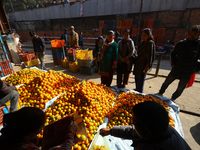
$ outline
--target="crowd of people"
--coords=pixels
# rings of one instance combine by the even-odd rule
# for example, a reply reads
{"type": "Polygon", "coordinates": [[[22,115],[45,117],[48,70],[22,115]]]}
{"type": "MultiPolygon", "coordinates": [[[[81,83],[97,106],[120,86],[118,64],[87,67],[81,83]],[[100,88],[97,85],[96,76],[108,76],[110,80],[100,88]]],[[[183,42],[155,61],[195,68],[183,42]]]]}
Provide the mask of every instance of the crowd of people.
{"type": "MultiPolygon", "coordinates": [[[[101,83],[109,87],[112,82],[115,65],[117,63],[117,84],[118,88],[125,88],[129,81],[130,74],[132,70],[132,67],[134,64],[133,75],[135,75],[135,80],[136,88],[133,90],[143,93],[145,78],[147,73],[151,68],[153,64],[155,57],[155,45],[151,31],[148,27],[142,31],[142,41],[139,45],[137,51],[135,48],[134,43],[130,37],[130,30],[126,30],[123,34],[123,38],[120,38],[118,33],[113,31],[109,31],[106,39],[104,40],[102,36],[99,37],[96,43],[94,55],[98,57],[99,67],[98,73],[101,75],[101,83]],[[117,35],[115,38],[115,34],[117,35]]],[[[189,80],[192,75],[200,71],[200,37],[199,39],[200,30],[199,26],[195,25],[190,28],[187,35],[187,38],[178,42],[175,47],[171,54],[171,63],[172,69],[166,79],[161,88],[157,94],[161,96],[167,88],[174,80],[179,79],[179,83],[177,89],[172,96],[171,100],[175,101],[181,94],[186,87],[189,80]]]]}
{"type": "MultiPolygon", "coordinates": [[[[124,88],[128,83],[133,64],[134,64],[133,74],[135,75],[136,91],[143,93],[144,82],[147,72],[152,66],[155,58],[155,45],[152,34],[150,29],[147,28],[142,31],[142,41],[136,50],[133,42],[130,37],[130,30],[126,30],[123,34],[123,38],[120,38],[113,30],[109,31],[105,40],[102,36],[99,37],[96,43],[94,54],[98,58],[99,68],[98,72],[101,76],[101,83],[109,87],[111,85],[115,67],[117,66],[117,84],[118,88],[124,88]]],[[[154,149],[189,150],[191,149],[185,141],[173,128],[169,126],[169,120],[167,111],[159,104],[155,102],[144,102],[134,106],[133,109],[132,125],[128,126],[117,126],[111,129],[102,128],[100,132],[102,136],[110,135],[126,139],[132,139],[133,143],[131,146],[138,150],[143,149],[153,150],[154,149]]],[[[16,149],[23,150],[39,150],[38,145],[32,141],[37,141],[37,134],[40,133],[44,126],[45,120],[45,116],[44,112],[37,108],[26,107],[17,111],[17,107],[19,95],[15,86],[0,80],[0,107],[10,100],[11,100],[10,113],[5,115],[3,119],[3,129],[0,131],[2,135],[0,137],[0,148],[7,150],[12,150],[16,149]]],[[[162,95],[170,84],[176,79],[180,79],[178,87],[171,99],[174,100],[179,97],[185,88],[192,74],[197,73],[200,69],[200,42],[199,35],[200,31],[199,26],[194,26],[189,29],[187,38],[177,43],[171,54],[171,61],[172,69],[162,86],[158,94],[158,95],[162,95]]],[[[29,35],[33,38],[34,51],[42,63],[42,68],[45,68],[43,61],[45,52],[45,48],[44,39],[40,37],[32,30],[29,35]]],[[[70,150],[75,143],[75,134],[78,129],[76,123],[72,122],[68,128],[68,132],[66,134],[66,139],[60,149],[65,150],[70,150]]],[[[75,31],[73,26],[71,25],[69,35],[66,29],[61,38],[67,41],[66,47],[70,46],[74,47],[79,45],[79,39],[81,39],[75,31]]]]}

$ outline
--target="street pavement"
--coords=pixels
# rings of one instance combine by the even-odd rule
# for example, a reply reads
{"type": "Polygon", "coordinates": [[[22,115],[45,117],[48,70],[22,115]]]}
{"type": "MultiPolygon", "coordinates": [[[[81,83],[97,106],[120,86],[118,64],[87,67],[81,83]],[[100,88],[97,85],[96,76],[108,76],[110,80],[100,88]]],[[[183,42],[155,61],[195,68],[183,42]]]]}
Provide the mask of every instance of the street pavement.
{"type": "MultiPolygon", "coordinates": [[[[200,115],[200,96],[199,92],[200,86],[200,74],[198,74],[196,78],[196,82],[195,82],[192,87],[185,89],[181,96],[175,101],[179,106],[181,110],[197,114],[199,114],[199,116],[180,112],[179,116],[182,123],[186,141],[190,146],[193,150],[199,150],[200,148],[200,115]]],[[[144,87],[144,93],[147,94],[152,94],[158,93],[159,90],[166,77],[169,73],[171,69],[170,65],[169,60],[162,60],[159,72],[159,76],[157,77],[152,76],[154,75],[147,75],[144,87]]],[[[45,59],[46,68],[58,71],[62,71],[64,73],[86,80],[94,81],[98,83],[100,83],[100,77],[97,73],[92,75],[86,75],[80,74],[80,72],[75,73],[68,71],[70,70],[63,67],[61,66],[63,65],[54,65],[51,53],[51,51],[46,51],[45,59]]],[[[166,97],[171,98],[171,96],[176,89],[178,85],[178,81],[174,81],[168,88],[164,94],[163,96],[166,97]]],[[[135,83],[134,76],[131,74],[130,78],[129,83],[126,88],[129,89],[134,89],[135,87],[135,83]]],[[[112,85],[110,86],[115,86],[116,84],[117,77],[118,76],[114,75],[112,85]]],[[[13,66],[15,72],[21,69],[19,66],[13,66]]],[[[154,68],[148,73],[152,74],[155,74],[155,65],[154,68]]],[[[40,65],[37,66],[40,68],[40,65]]]]}

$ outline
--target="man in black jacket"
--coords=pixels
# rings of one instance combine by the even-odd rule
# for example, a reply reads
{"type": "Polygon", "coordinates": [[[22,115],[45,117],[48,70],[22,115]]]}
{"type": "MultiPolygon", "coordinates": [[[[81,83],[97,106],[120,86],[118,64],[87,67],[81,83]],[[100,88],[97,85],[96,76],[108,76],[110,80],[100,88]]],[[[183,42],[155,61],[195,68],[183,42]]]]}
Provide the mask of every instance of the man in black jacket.
{"type": "Polygon", "coordinates": [[[34,31],[30,31],[30,36],[34,39],[32,40],[35,54],[39,59],[41,63],[41,69],[45,69],[44,58],[46,47],[44,39],[38,36],[34,31]]]}
{"type": "Polygon", "coordinates": [[[172,69],[162,86],[158,94],[158,95],[162,96],[162,95],[170,84],[175,80],[178,79],[180,80],[178,86],[177,90],[174,92],[171,98],[171,100],[175,100],[181,95],[183,91],[186,87],[189,80],[192,74],[196,73],[200,70],[199,69],[197,61],[199,59],[200,55],[200,40],[199,36],[200,30],[198,25],[191,27],[188,32],[187,38],[178,42],[175,47],[173,51],[171,53],[171,63],[172,69]]]}
{"type": "Polygon", "coordinates": [[[6,82],[3,82],[0,78],[0,106],[2,106],[10,100],[11,100],[10,111],[13,112],[11,111],[16,111],[17,109],[18,102],[19,96],[19,94],[15,86],[12,85],[6,82]]]}
{"type": "Polygon", "coordinates": [[[134,150],[191,150],[191,149],[185,141],[173,127],[169,126],[169,119],[168,114],[167,112],[163,106],[155,102],[151,101],[145,101],[147,102],[140,103],[134,106],[132,110],[133,110],[133,114],[132,123],[134,125],[126,126],[115,126],[111,129],[104,128],[100,130],[100,134],[104,136],[109,135],[125,139],[129,139],[133,140],[133,144],[130,146],[134,146],[134,150]]]}

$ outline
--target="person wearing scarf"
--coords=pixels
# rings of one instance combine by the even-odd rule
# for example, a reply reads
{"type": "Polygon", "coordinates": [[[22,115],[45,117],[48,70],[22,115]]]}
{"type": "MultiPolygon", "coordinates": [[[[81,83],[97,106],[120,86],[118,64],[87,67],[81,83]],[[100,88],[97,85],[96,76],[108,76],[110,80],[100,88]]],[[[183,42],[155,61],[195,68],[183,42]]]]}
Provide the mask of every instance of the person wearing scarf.
{"type": "Polygon", "coordinates": [[[113,76],[115,65],[117,61],[118,57],[118,46],[116,42],[114,42],[115,33],[112,30],[108,32],[107,38],[104,43],[103,45],[103,42],[100,48],[101,50],[99,51],[100,55],[99,58],[100,62],[99,65],[99,69],[98,74],[101,75],[101,84],[103,84],[109,87],[111,87],[110,86],[112,82],[113,76]]]}
{"type": "Polygon", "coordinates": [[[149,28],[147,28],[142,31],[142,37],[143,41],[140,44],[138,48],[138,56],[135,63],[134,68],[133,75],[134,73],[135,77],[136,88],[135,90],[141,93],[143,93],[143,91],[144,83],[147,71],[151,68],[154,61],[155,55],[155,43],[154,43],[151,31],[149,28]]]}
{"type": "Polygon", "coordinates": [[[123,35],[123,39],[118,43],[119,51],[117,66],[117,84],[118,88],[125,88],[125,85],[128,85],[130,75],[132,68],[131,57],[135,51],[134,43],[130,37],[130,30],[126,30],[123,35]],[[123,77],[123,86],[122,83],[122,75],[123,77]]]}

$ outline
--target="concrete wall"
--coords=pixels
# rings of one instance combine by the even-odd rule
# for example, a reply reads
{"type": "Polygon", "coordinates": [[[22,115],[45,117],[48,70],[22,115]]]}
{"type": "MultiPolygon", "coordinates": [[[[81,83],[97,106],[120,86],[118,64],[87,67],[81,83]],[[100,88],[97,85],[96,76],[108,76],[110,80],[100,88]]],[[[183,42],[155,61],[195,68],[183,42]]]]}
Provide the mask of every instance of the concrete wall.
{"type": "MultiPolygon", "coordinates": [[[[48,19],[74,18],[81,17],[80,14],[81,2],[77,2],[71,5],[70,3],[52,6],[45,8],[40,8],[36,9],[17,12],[8,14],[8,17],[13,19],[13,21],[43,20],[48,19]]],[[[84,2],[83,7],[84,9],[84,13],[83,17],[102,16],[111,15],[124,14],[139,13],[140,9],[140,5],[141,1],[139,0],[88,0],[84,2]]],[[[188,8],[200,8],[200,0],[144,0],[143,8],[143,12],[147,12],[164,11],[169,10],[173,11],[184,10],[188,8]]]]}

